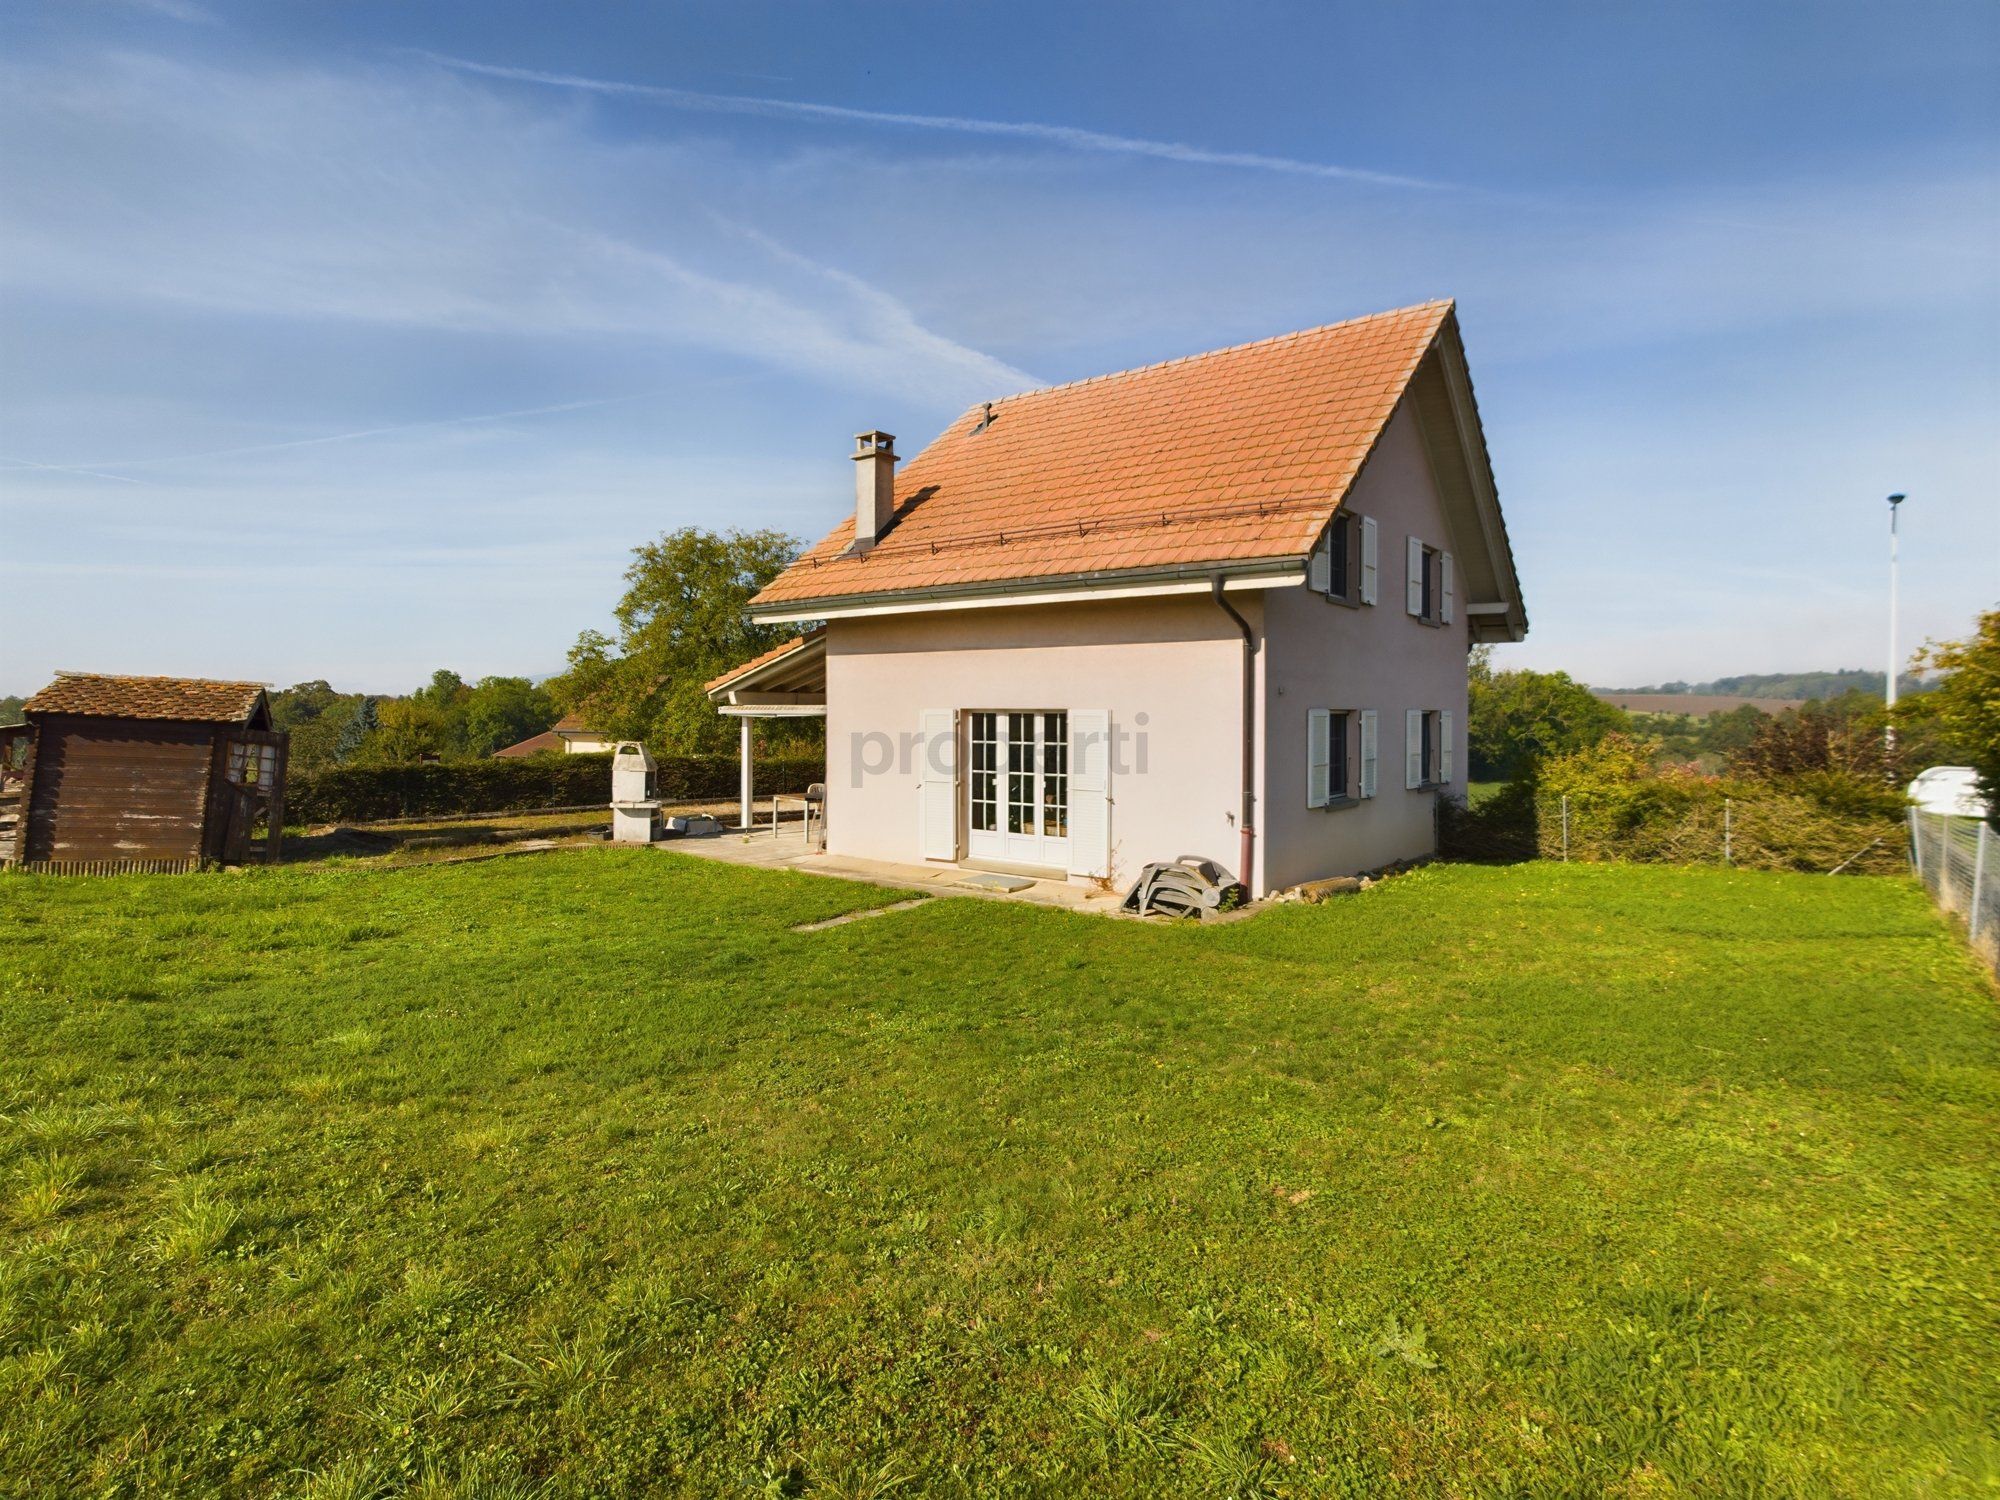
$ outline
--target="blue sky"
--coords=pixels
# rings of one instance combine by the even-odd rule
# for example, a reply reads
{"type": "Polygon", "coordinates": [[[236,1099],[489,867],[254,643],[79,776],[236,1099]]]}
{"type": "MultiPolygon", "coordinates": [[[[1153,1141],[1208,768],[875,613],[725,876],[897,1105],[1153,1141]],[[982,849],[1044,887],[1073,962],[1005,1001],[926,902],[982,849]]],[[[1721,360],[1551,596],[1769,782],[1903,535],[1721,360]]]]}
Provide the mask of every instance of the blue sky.
{"type": "Polygon", "coordinates": [[[1439,296],[1456,297],[1534,628],[1501,658],[1613,684],[1881,662],[1885,626],[1884,493],[1905,490],[1904,640],[1962,632],[2000,593],[2000,8],[1989,5],[1051,5],[234,4],[230,0],[65,0],[0,16],[0,691],[28,691],[57,667],[186,673],[400,691],[445,664],[467,675],[556,670],[579,629],[606,624],[630,546],[680,524],[774,526],[813,538],[851,504],[850,434],[883,426],[912,452],[971,401],[1439,296]]]}

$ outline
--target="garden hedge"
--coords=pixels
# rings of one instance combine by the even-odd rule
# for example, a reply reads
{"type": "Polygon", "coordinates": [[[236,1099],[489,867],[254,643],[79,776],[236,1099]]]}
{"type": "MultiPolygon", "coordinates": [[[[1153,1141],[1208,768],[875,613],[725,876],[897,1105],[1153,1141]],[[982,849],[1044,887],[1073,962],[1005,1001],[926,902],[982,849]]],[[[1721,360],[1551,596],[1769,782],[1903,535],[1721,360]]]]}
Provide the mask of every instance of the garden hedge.
{"type": "MultiPolygon", "coordinates": [[[[591,754],[376,766],[341,766],[289,775],[286,790],[286,821],[299,825],[370,822],[430,816],[523,811],[609,803],[611,755],[591,754]]],[[[657,756],[656,792],[663,801],[723,800],[737,796],[740,769],[734,755],[704,756],[657,756]]],[[[755,763],[757,795],[797,794],[825,776],[822,756],[773,757],[755,763]]]]}

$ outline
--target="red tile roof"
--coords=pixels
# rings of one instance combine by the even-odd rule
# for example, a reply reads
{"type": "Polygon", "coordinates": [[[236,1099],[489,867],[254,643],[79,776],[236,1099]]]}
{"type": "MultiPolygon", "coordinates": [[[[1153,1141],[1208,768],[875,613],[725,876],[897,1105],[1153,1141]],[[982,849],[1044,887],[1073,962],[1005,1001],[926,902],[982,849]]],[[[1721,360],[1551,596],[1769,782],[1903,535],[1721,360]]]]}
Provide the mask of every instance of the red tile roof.
{"type": "Polygon", "coordinates": [[[849,556],[854,527],[851,515],[758,595],[754,607],[872,594],[1132,570],[1305,556],[1356,476],[1454,306],[1439,301],[1007,398],[967,412],[897,473],[895,519],[871,551],[849,556]]]}
{"type": "Polygon", "coordinates": [[[524,757],[546,752],[562,752],[565,744],[564,738],[553,730],[548,730],[492,752],[492,758],[505,758],[524,757]]]}
{"type": "Polygon", "coordinates": [[[265,689],[260,683],[150,676],[126,676],[65,672],[24,702],[25,712],[213,723],[243,723],[252,716],[265,689]]]}
{"type": "Polygon", "coordinates": [[[711,693],[757,668],[797,651],[824,633],[823,627],[792,638],[757,656],[735,666],[704,684],[704,691],[711,693]]]}

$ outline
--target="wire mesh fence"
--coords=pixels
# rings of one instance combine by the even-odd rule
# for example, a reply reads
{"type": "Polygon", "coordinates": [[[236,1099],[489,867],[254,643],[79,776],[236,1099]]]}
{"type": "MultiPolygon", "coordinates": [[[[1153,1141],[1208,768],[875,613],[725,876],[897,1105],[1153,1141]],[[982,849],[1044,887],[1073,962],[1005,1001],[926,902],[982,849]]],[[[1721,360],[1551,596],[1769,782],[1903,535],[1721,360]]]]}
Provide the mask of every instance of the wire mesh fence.
{"type": "Polygon", "coordinates": [[[1440,847],[1448,857],[1479,861],[1532,859],[1710,865],[1823,874],[1896,874],[1908,872],[1909,856],[1900,819],[1893,813],[1835,813],[1805,797],[1779,794],[1753,799],[1731,797],[1699,785],[1650,784],[1599,795],[1573,795],[1516,787],[1474,809],[1446,805],[1440,809],[1440,847]]]}
{"type": "Polygon", "coordinates": [[[1984,820],[1910,810],[1909,819],[1912,856],[1919,876],[1940,907],[1964,918],[1972,948],[1994,972],[2000,973],[2000,838],[1984,820]]]}

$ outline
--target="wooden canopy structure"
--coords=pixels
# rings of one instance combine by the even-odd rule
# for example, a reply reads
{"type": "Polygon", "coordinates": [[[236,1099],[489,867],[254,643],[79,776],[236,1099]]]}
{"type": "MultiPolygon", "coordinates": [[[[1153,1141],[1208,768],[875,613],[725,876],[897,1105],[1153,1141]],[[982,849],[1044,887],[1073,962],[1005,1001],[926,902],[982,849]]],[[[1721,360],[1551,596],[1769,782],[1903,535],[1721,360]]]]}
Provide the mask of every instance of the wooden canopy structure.
{"type": "Polygon", "coordinates": [[[176,678],[63,673],[24,704],[25,725],[0,731],[0,862],[56,873],[105,873],[123,870],[179,871],[207,865],[277,860],[281,842],[288,735],[273,729],[268,699],[261,684],[176,678]]]}

